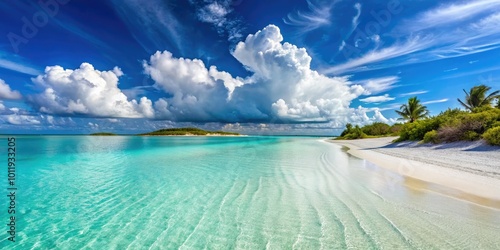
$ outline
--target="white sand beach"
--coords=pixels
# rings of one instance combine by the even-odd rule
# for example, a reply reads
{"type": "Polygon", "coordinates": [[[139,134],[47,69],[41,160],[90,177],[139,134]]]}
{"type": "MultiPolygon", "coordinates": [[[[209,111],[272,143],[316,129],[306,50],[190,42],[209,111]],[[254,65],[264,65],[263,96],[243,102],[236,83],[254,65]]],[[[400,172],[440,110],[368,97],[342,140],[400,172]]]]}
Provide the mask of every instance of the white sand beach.
{"type": "Polygon", "coordinates": [[[413,142],[391,143],[396,137],[354,140],[329,140],[327,141],[349,147],[348,153],[408,177],[450,188],[459,192],[444,191],[449,195],[490,206],[498,207],[500,203],[500,147],[487,146],[483,141],[473,142],[462,142],[436,145],[413,142]]]}

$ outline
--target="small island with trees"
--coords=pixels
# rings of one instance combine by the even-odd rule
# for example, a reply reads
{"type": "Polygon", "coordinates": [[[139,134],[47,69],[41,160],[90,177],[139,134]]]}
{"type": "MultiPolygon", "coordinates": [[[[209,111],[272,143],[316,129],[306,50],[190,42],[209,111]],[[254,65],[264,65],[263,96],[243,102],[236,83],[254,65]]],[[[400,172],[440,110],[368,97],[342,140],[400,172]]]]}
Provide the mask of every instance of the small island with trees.
{"type": "MultiPolygon", "coordinates": [[[[156,131],[145,133],[135,135],[137,136],[239,136],[242,134],[237,133],[221,131],[210,131],[197,128],[193,127],[187,127],[183,128],[173,128],[161,129],[156,131]]],[[[89,134],[92,136],[116,136],[117,134],[106,132],[98,132],[100,133],[95,133],[89,134]]]]}
{"type": "Polygon", "coordinates": [[[117,134],[106,132],[97,132],[99,133],[95,133],[89,134],[92,136],[117,136],[117,134]]]}
{"type": "Polygon", "coordinates": [[[186,128],[174,128],[162,129],[155,131],[147,133],[140,134],[138,135],[145,136],[238,136],[241,134],[237,133],[221,131],[210,131],[204,130],[197,128],[192,127],[188,127],[186,128]]]}

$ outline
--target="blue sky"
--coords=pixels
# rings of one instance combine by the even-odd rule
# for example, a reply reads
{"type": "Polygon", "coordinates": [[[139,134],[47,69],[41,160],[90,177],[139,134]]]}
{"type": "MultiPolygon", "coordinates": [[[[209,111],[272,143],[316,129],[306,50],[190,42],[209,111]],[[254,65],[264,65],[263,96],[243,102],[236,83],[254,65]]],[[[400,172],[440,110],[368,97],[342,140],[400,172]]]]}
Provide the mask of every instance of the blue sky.
{"type": "Polygon", "coordinates": [[[454,1],[400,0],[385,1],[309,0],[277,1],[243,0],[193,0],[179,1],[157,0],[146,1],[132,0],[114,1],[46,0],[42,1],[4,1],[0,3],[0,20],[0,129],[2,133],[88,133],[100,131],[136,133],[168,127],[196,126],[208,129],[221,129],[252,134],[314,134],[331,135],[339,133],[347,122],[363,125],[376,121],[394,123],[398,117],[394,111],[411,96],[418,96],[434,115],[448,108],[460,107],[455,98],[463,98],[463,90],[481,83],[500,89],[500,2],[496,0],[454,1]]]}

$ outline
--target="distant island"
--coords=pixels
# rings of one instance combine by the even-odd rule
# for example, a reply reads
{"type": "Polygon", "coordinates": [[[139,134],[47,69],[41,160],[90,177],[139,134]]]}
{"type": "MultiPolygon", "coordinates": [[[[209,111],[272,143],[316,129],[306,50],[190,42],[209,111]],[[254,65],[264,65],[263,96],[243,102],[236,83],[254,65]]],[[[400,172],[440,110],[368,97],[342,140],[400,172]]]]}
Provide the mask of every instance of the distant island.
{"type": "Polygon", "coordinates": [[[197,128],[192,127],[188,127],[186,128],[176,128],[162,129],[148,133],[140,134],[138,135],[145,136],[238,136],[241,134],[237,133],[221,131],[210,131],[204,130],[197,128]]]}
{"type": "Polygon", "coordinates": [[[97,132],[99,133],[95,133],[89,134],[92,136],[116,136],[117,134],[106,132],[97,132]]]}
{"type": "MultiPolygon", "coordinates": [[[[242,134],[237,133],[221,131],[210,131],[197,128],[193,127],[187,127],[183,128],[174,128],[162,129],[155,131],[141,134],[137,134],[137,136],[239,136],[242,134]]],[[[107,132],[99,132],[90,134],[90,136],[117,136],[118,134],[111,133],[107,132]]]]}

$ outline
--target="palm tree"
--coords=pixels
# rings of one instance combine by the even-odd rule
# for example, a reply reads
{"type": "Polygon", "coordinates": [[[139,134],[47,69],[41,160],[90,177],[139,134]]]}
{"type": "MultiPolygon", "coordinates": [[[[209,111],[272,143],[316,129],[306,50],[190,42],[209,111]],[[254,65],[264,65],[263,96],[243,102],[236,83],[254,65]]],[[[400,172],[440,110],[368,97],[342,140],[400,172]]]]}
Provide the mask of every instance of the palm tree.
{"type": "Polygon", "coordinates": [[[420,100],[417,99],[417,97],[411,97],[413,98],[409,98],[408,103],[404,104],[400,107],[400,111],[395,111],[405,120],[409,120],[410,124],[417,120],[426,117],[429,113],[426,107],[421,104],[420,105],[420,100]]]}
{"type": "Polygon", "coordinates": [[[471,88],[469,92],[467,92],[464,88],[465,95],[466,93],[465,102],[459,99],[457,99],[460,103],[462,105],[467,109],[471,110],[471,111],[475,108],[483,106],[491,106],[491,102],[496,98],[500,97],[499,92],[500,94],[500,91],[495,91],[487,96],[486,97],[487,92],[492,88],[485,85],[479,85],[471,88]]]}

